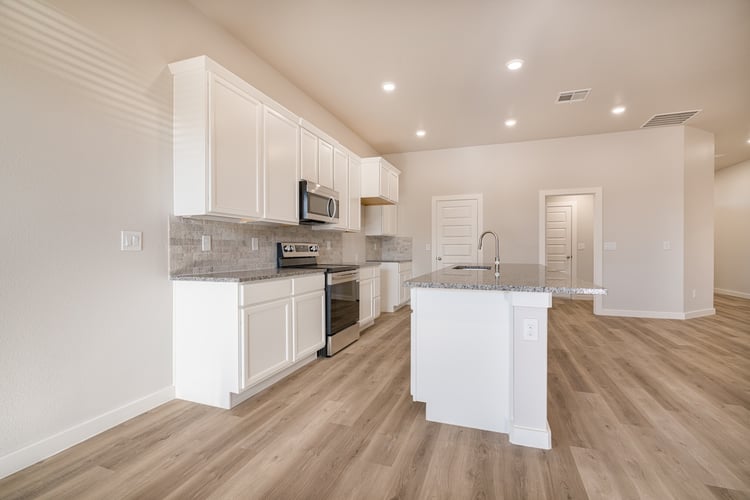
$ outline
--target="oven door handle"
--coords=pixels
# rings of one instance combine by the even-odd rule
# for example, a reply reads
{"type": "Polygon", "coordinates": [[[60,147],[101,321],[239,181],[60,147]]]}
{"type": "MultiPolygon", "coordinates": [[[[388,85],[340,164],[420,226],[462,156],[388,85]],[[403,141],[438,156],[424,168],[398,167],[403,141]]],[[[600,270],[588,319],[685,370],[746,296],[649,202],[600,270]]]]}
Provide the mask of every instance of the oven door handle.
{"type": "Polygon", "coordinates": [[[351,272],[346,272],[331,274],[328,275],[328,284],[331,285],[344,283],[349,282],[359,282],[359,271],[353,271],[351,272]]]}

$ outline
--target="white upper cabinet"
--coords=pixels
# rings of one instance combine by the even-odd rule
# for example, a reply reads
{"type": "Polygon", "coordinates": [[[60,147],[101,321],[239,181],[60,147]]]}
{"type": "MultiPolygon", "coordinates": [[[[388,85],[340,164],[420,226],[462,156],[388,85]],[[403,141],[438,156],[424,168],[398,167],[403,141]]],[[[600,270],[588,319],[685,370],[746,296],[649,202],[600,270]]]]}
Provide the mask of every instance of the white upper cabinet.
{"type": "Polygon", "coordinates": [[[193,216],[231,220],[265,220],[297,224],[297,184],[299,177],[299,149],[298,124],[299,118],[232,73],[205,56],[200,56],[168,65],[174,76],[174,214],[182,216],[193,216]]]}
{"type": "Polygon", "coordinates": [[[318,153],[319,176],[318,183],[323,186],[335,189],[334,184],[334,166],[333,145],[319,138],[318,153]]]}
{"type": "Polygon", "coordinates": [[[361,203],[364,205],[387,205],[396,204],[398,200],[399,179],[400,171],[381,157],[362,158],[361,174],[362,178],[361,187],[361,203]]]}
{"type": "Polygon", "coordinates": [[[300,156],[301,168],[301,178],[313,183],[319,184],[330,189],[334,189],[334,145],[336,142],[326,134],[306,120],[300,119],[300,126],[301,154],[300,156]]]}
{"type": "Polygon", "coordinates": [[[295,116],[282,109],[275,110],[265,105],[264,110],[264,136],[263,149],[265,184],[265,190],[264,219],[271,222],[298,224],[299,218],[299,212],[298,208],[299,200],[298,182],[299,174],[299,134],[295,116]]]}
{"type": "Polygon", "coordinates": [[[349,196],[348,205],[348,212],[349,210],[347,229],[348,231],[357,232],[361,230],[361,162],[360,158],[352,154],[348,154],[348,167],[349,175],[348,192],[349,196]]]}
{"type": "Polygon", "coordinates": [[[334,148],[333,155],[333,189],[339,193],[339,202],[338,206],[339,216],[339,222],[332,226],[337,229],[348,230],[349,210],[349,199],[348,195],[349,187],[349,173],[347,153],[339,148],[334,148]]]}
{"type": "Polygon", "coordinates": [[[301,153],[300,157],[301,167],[301,178],[313,183],[318,183],[319,176],[318,161],[318,137],[304,127],[300,127],[301,153]]]}

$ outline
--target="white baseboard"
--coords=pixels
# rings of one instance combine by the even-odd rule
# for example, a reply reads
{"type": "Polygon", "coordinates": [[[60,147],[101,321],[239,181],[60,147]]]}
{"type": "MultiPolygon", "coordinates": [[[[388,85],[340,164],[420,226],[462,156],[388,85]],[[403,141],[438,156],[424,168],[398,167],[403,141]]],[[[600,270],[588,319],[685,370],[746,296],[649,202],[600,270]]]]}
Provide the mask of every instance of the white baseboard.
{"type": "Polygon", "coordinates": [[[521,426],[511,425],[509,436],[509,440],[512,444],[541,449],[551,449],[551,431],[547,422],[546,430],[526,427],[521,426]]]}
{"type": "Polygon", "coordinates": [[[716,313],[714,308],[707,309],[691,311],[684,313],[684,319],[690,319],[707,316],[715,315],[716,313]]]}
{"type": "Polygon", "coordinates": [[[652,319],[677,319],[682,320],[695,318],[704,316],[715,315],[715,309],[711,308],[707,309],[685,312],[642,311],[632,310],[624,310],[602,309],[598,314],[605,316],[626,317],[630,317],[652,319]]]}
{"type": "Polygon", "coordinates": [[[88,439],[117,425],[173,399],[174,399],[174,386],[169,386],[151,394],[76,425],[70,428],[14,451],[0,457],[0,479],[1,479],[88,439]]]}
{"type": "Polygon", "coordinates": [[[718,294],[731,296],[746,299],[750,299],[750,293],[743,292],[732,290],[718,288],[714,288],[714,292],[718,294]]]}

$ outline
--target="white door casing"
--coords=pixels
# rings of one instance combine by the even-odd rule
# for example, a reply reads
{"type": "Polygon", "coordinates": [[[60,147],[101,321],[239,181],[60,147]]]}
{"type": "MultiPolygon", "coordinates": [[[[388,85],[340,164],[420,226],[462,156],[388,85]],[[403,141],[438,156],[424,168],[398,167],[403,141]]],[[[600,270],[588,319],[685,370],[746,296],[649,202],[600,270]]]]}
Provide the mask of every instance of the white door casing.
{"type": "Polygon", "coordinates": [[[437,196],[432,198],[432,270],[435,271],[441,268],[456,264],[477,263],[479,258],[478,249],[478,241],[479,233],[482,227],[483,202],[481,193],[467,195],[437,196]]]}
{"type": "MultiPolygon", "coordinates": [[[[545,236],[546,222],[546,198],[550,196],[573,195],[593,195],[594,205],[593,222],[593,258],[594,262],[593,277],[593,283],[600,286],[604,285],[602,267],[603,218],[602,214],[603,198],[601,186],[591,188],[574,188],[543,190],[539,190],[538,207],[538,225],[539,265],[545,265],[546,259],[546,240],[545,236]]],[[[594,295],[594,314],[601,315],[603,307],[603,295],[594,295]]]]}

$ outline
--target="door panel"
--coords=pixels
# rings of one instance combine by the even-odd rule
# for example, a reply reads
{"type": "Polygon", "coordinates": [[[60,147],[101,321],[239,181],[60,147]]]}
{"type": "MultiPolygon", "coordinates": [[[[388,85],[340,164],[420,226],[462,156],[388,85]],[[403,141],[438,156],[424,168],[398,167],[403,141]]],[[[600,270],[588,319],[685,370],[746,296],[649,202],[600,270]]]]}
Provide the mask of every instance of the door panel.
{"type": "Polygon", "coordinates": [[[568,205],[553,206],[549,205],[546,208],[546,223],[545,240],[546,252],[546,278],[548,286],[572,286],[572,262],[573,258],[572,249],[572,207],[568,205]]]}
{"type": "Polygon", "coordinates": [[[477,263],[478,259],[479,209],[479,199],[468,198],[463,199],[437,200],[435,206],[436,212],[433,216],[435,221],[435,243],[433,249],[433,270],[457,264],[477,263]]]}

